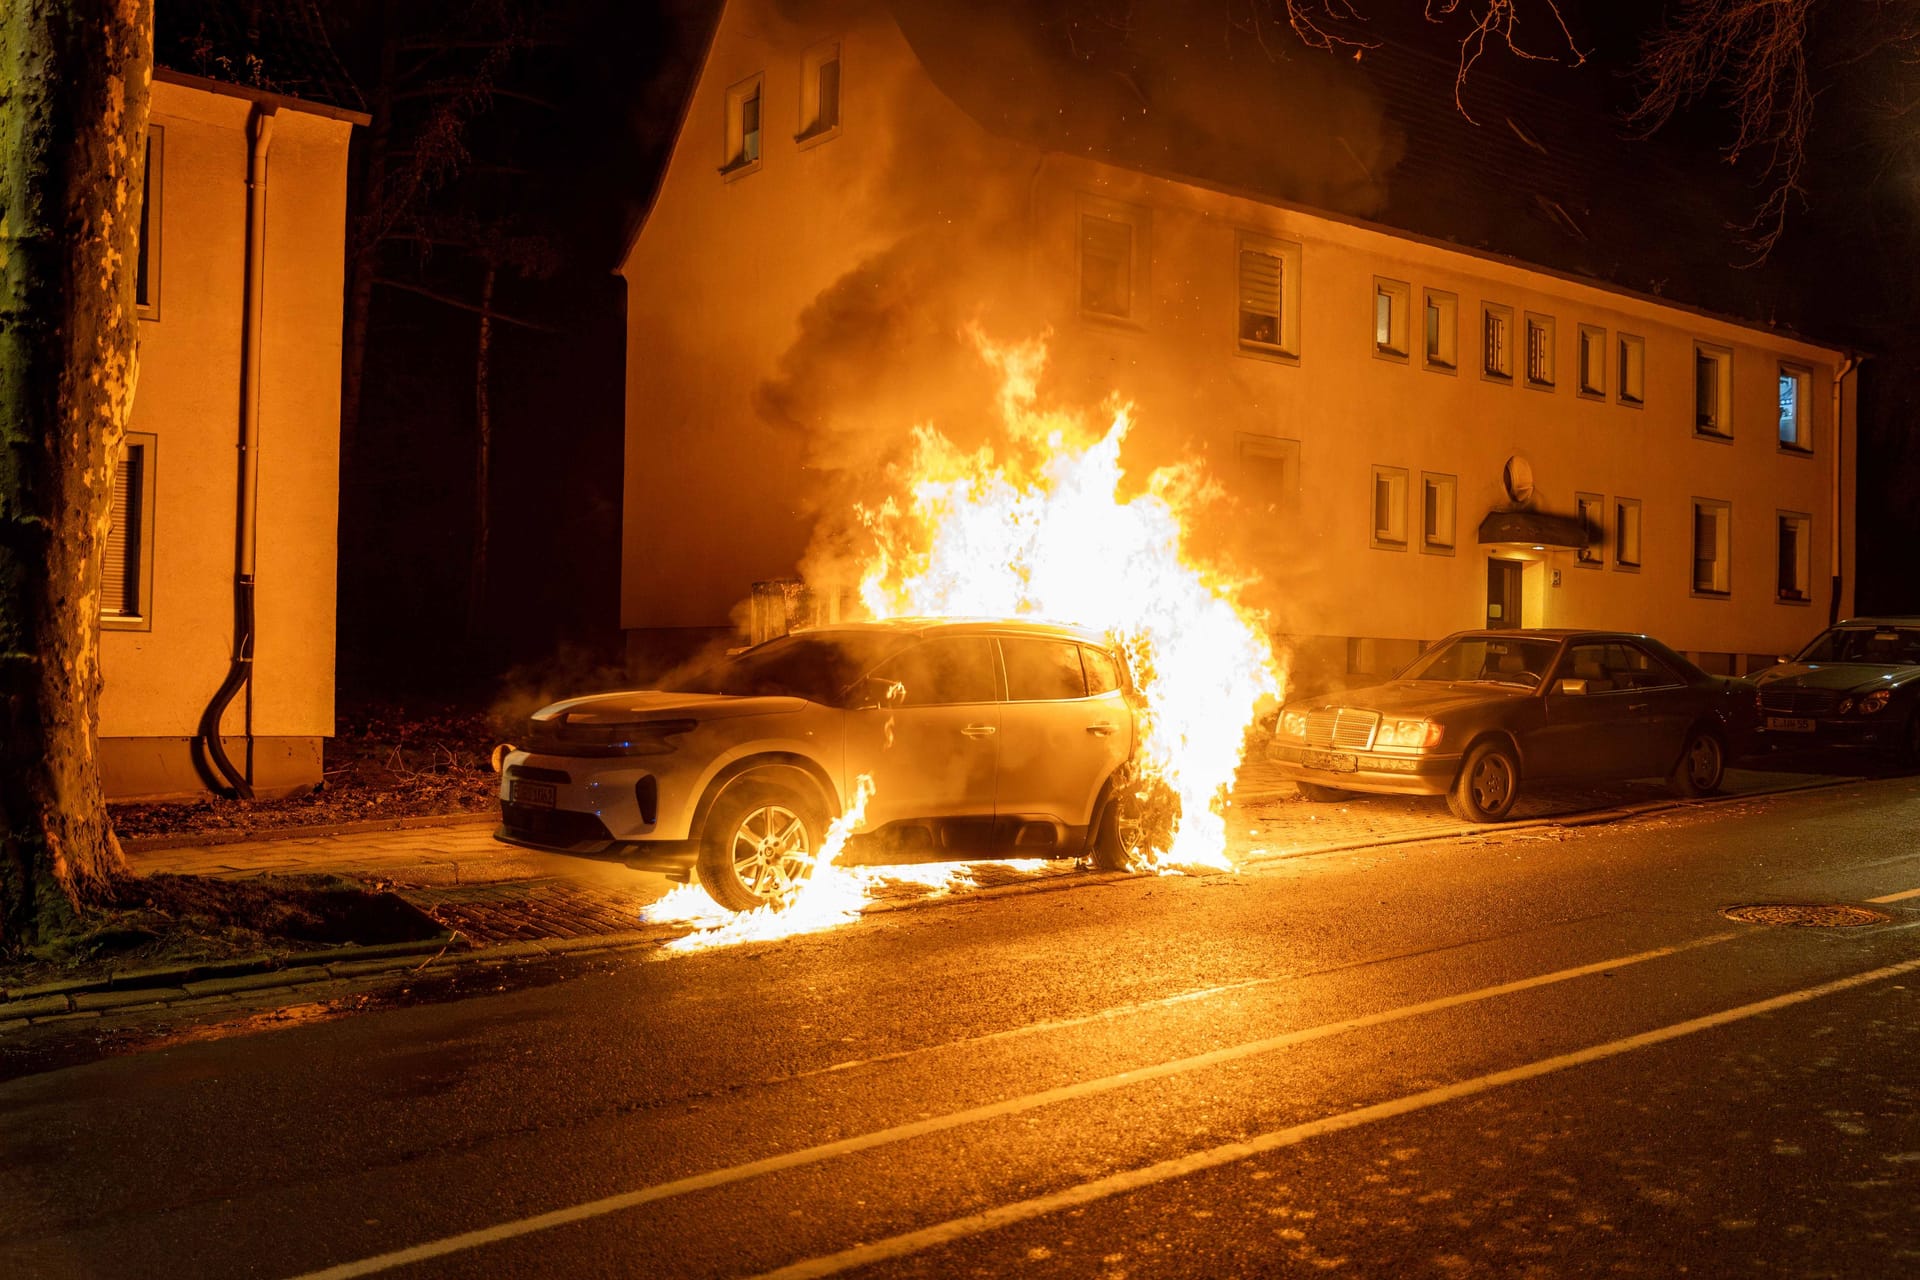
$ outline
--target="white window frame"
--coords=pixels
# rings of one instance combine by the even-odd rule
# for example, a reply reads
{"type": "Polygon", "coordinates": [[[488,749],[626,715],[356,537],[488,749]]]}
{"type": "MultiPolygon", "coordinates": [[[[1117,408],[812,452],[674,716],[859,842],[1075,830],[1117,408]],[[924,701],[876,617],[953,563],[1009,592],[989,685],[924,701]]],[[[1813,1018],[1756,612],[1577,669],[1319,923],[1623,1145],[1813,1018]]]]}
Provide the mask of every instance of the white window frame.
{"type": "Polygon", "coordinates": [[[1584,398],[1604,401],[1606,397],[1608,356],[1607,330],[1603,327],[1583,323],[1578,326],[1577,367],[1577,393],[1584,398]]]}
{"type": "Polygon", "coordinates": [[[1301,244],[1239,229],[1236,234],[1233,264],[1233,284],[1236,306],[1231,320],[1235,351],[1240,355],[1298,365],[1301,347],[1301,274],[1303,251],[1301,244]],[[1244,336],[1242,316],[1266,314],[1247,311],[1241,305],[1245,301],[1242,285],[1242,257],[1246,254],[1262,254],[1277,259],[1280,271],[1280,291],[1277,339],[1271,344],[1244,336]]]}
{"type": "Polygon", "coordinates": [[[837,39],[819,42],[803,53],[800,83],[799,130],[794,140],[802,150],[838,137],[844,115],[844,65],[841,42],[837,39]],[[822,119],[822,72],[829,63],[836,66],[832,119],[822,119]]]}
{"type": "Polygon", "coordinates": [[[1645,406],[1646,349],[1645,338],[1622,332],[1617,334],[1614,346],[1618,363],[1616,372],[1615,401],[1621,405],[1637,408],[1645,406]]]}
{"type": "Polygon", "coordinates": [[[1587,532],[1587,544],[1577,549],[1574,560],[1575,567],[1594,570],[1604,569],[1606,563],[1607,529],[1605,496],[1597,493],[1575,492],[1575,514],[1587,532]]]}
{"type": "Polygon", "coordinates": [[[1555,389],[1557,377],[1557,332],[1554,318],[1540,313],[1526,312],[1523,329],[1526,337],[1526,350],[1525,384],[1532,389],[1551,392],[1555,389]],[[1540,334],[1540,342],[1536,348],[1535,333],[1540,334]],[[1538,363],[1535,358],[1536,349],[1542,358],[1538,363]]]}
{"type": "Polygon", "coordinates": [[[726,94],[723,128],[723,149],[720,173],[729,181],[757,171],[761,168],[764,158],[767,133],[767,106],[764,91],[764,73],[757,72],[731,85],[726,94]],[[747,155],[748,138],[745,126],[745,108],[749,101],[757,101],[758,118],[752,156],[747,155]]]}
{"type": "Polygon", "coordinates": [[[1410,500],[1410,474],[1407,468],[1375,464],[1372,468],[1369,506],[1370,518],[1370,545],[1376,549],[1403,551],[1408,549],[1408,520],[1410,500]],[[1386,512],[1387,520],[1383,529],[1380,490],[1383,479],[1388,483],[1388,500],[1393,508],[1386,512]],[[1394,538],[1396,527],[1399,536],[1394,538]]]}
{"type": "Polygon", "coordinates": [[[164,174],[164,141],[166,129],[164,125],[150,124],[148,137],[145,188],[140,234],[145,238],[147,259],[146,300],[138,299],[137,259],[136,255],[136,315],[140,320],[157,321],[161,318],[162,245],[164,174]]]}
{"type": "Polygon", "coordinates": [[[1639,573],[1643,560],[1643,545],[1644,535],[1643,504],[1639,499],[1616,496],[1613,500],[1613,544],[1612,568],[1616,571],[1639,573]],[[1624,540],[1630,528],[1632,533],[1632,558],[1628,559],[1624,540]],[[1632,512],[1630,520],[1627,512],[1632,512]]]}
{"type": "Polygon", "coordinates": [[[1147,209],[1083,193],[1077,204],[1073,228],[1075,240],[1075,307],[1081,319],[1102,324],[1145,327],[1149,296],[1147,273],[1150,256],[1147,248],[1151,222],[1147,209]],[[1127,312],[1120,314],[1089,308],[1086,304],[1086,222],[1090,217],[1125,225],[1129,230],[1128,293],[1127,312]]]}
{"type": "Polygon", "coordinates": [[[1727,347],[1696,340],[1694,345],[1692,431],[1696,438],[1729,443],[1733,438],[1733,351],[1727,347]],[[1699,399],[1699,364],[1704,359],[1716,362],[1715,389],[1718,402],[1716,416],[1711,426],[1702,424],[1699,399]]]}
{"type": "Polygon", "coordinates": [[[1371,331],[1375,356],[1395,363],[1408,364],[1410,356],[1411,285],[1404,281],[1375,276],[1373,280],[1373,317],[1371,331]],[[1384,337],[1381,323],[1383,302],[1385,306],[1384,337]]]}
{"type": "Polygon", "coordinates": [[[1808,606],[1812,604],[1814,591],[1813,572],[1812,517],[1809,513],[1781,510],[1776,510],[1775,574],[1776,578],[1775,600],[1781,605],[1808,606]],[[1790,594],[1783,590],[1778,577],[1782,537],[1788,523],[1798,525],[1795,574],[1799,579],[1800,594],[1790,594]]]}
{"type": "Polygon", "coordinates": [[[1690,573],[1691,594],[1699,598],[1728,599],[1732,594],[1731,551],[1732,547],[1731,502],[1724,500],[1695,497],[1692,501],[1688,543],[1691,564],[1690,573]],[[1715,550],[1713,581],[1715,586],[1701,587],[1697,556],[1699,515],[1704,509],[1720,513],[1716,523],[1717,543],[1715,550]]]}
{"type": "Polygon", "coordinates": [[[99,624],[103,630],[132,631],[151,631],[152,622],[154,502],[157,438],[153,433],[128,432],[125,438],[123,459],[137,455],[139,459],[139,523],[133,535],[137,540],[129,566],[130,584],[136,594],[134,610],[110,614],[104,611],[104,587],[99,624]]]}
{"type": "Polygon", "coordinates": [[[1423,367],[1432,371],[1450,374],[1457,374],[1459,359],[1458,333],[1459,321],[1458,294],[1428,287],[1423,292],[1423,367]],[[1432,320],[1432,332],[1428,331],[1430,316],[1432,320]]]}
{"type": "Polygon", "coordinates": [[[1810,456],[1814,452],[1812,400],[1813,390],[1813,372],[1808,366],[1782,360],[1778,368],[1778,378],[1782,383],[1792,378],[1798,385],[1795,421],[1796,431],[1794,442],[1790,443],[1783,438],[1778,440],[1779,452],[1797,456],[1810,456]]]}
{"type": "Polygon", "coordinates": [[[1422,516],[1420,550],[1425,554],[1451,556],[1455,554],[1458,535],[1458,476],[1451,474],[1422,471],[1422,516]],[[1441,519],[1433,521],[1435,532],[1429,533],[1428,511],[1437,506],[1441,519]]]}
{"type": "Polygon", "coordinates": [[[1479,345],[1482,379],[1503,385],[1512,385],[1514,378],[1514,310],[1510,305],[1482,301],[1479,345]],[[1489,337],[1490,323],[1497,319],[1502,325],[1502,350],[1496,354],[1491,348],[1489,337]]]}

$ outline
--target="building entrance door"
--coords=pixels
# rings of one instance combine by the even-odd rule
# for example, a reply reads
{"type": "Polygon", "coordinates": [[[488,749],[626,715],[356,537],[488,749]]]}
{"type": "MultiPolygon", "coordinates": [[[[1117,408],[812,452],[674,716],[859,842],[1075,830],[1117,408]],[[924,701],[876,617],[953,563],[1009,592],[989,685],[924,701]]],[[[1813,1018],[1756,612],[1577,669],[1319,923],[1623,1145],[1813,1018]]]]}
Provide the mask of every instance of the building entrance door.
{"type": "Polygon", "coordinates": [[[1522,574],[1523,566],[1521,562],[1490,557],[1488,561],[1486,624],[1489,629],[1521,627],[1523,618],[1522,591],[1522,574]]]}

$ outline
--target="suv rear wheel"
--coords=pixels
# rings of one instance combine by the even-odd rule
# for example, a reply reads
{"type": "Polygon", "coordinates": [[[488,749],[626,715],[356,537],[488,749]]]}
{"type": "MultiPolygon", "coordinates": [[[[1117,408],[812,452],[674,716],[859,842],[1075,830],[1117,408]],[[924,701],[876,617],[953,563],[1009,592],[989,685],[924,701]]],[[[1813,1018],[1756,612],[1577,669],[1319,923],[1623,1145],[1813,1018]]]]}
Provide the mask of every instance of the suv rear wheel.
{"type": "Polygon", "coordinates": [[[777,784],[743,779],[727,787],[709,812],[698,857],[699,882],[716,902],[730,910],[741,911],[786,902],[812,874],[828,825],[816,802],[791,788],[777,784]]]}

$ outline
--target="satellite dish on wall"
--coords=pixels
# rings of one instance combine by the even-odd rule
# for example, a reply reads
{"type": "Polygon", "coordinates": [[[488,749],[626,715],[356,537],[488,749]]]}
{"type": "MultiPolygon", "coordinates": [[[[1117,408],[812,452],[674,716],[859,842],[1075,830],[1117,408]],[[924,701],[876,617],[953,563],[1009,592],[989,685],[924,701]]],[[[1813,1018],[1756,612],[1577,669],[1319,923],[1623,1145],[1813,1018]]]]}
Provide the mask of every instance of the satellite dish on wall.
{"type": "Polygon", "coordinates": [[[1526,506],[1534,494],[1534,477],[1530,463],[1523,456],[1515,454],[1508,459],[1503,470],[1503,483],[1510,501],[1517,506],[1526,506]]]}

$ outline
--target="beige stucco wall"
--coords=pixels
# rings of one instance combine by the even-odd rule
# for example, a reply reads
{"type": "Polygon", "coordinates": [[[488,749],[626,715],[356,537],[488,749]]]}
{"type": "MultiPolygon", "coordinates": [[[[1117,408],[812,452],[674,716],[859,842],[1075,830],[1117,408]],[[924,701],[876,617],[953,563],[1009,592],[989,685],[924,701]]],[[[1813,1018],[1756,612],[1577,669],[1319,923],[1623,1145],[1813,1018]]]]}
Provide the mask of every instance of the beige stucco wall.
{"type": "MultiPolygon", "coordinates": [[[[140,323],[140,375],[129,429],[154,435],[152,609],[142,629],[103,631],[102,739],[180,739],[191,736],[231,657],[241,330],[244,280],[248,101],[171,84],[154,84],[152,122],[163,134],[158,316],[140,323]]],[[[319,738],[333,731],[333,696],[340,347],[348,123],[283,109],[275,117],[268,169],[260,434],[260,477],[256,659],[252,686],[231,707],[222,728],[232,737],[250,730],[262,738],[319,738]]],[[[142,789],[107,768],[110,794],[142,789]]]]}
{"type": "Polygon", "coordinates": [[[894,441],[954,399],[950,369],[907,397],[894,370],[926,330],[974,318],[1005,339],[1051,331],[1051,395],[1089,408],[1118,392],[1139,409],[1130,451],[1137,465],[1204,456],[1229,495],[1200,521],[1203,542],[1244,550],[1237,526],[1267,517],[1235,503],[1237,435],[1267,435],[1300,441],[1300,499],[1278,554],[1268,538],[1257,593],[1281,633],[1415,642],[1485,621],[1487,552],[1474,539],[1479,520],[1502,500],[1502,464],[1517,453],[1533,465],[1539,508],[1571,515],[1576,491],[1643,502],[1643,568],[1577,568],[1572,552],[1540,555],[1525,573],[1529,625],[1644,628],[1684,651],[1763,654],[1797,648],[1827,619],[1833,503],[1832,351],[1495,259],[997,140],[937,93],[897,30],[881,16],[842,30],[791,28],[753,3],[734,0],[725,13],[656,204],[624,268],[628,283],[628,445],[622,618],[628,628],[720,626],[754,580],[793,572],[815,522],[815,500],[886,457],[886,438],[860,433],[889,412],[894,441]],[[1122,201],[1147,213],[1146,307],[1135,325],[1085,319],[1077,313],[1077,206],[1087,195],[1122,201]],[[1302,244],[1302,334],[1297,363],[1242,356],[1235,342],[1237,229],[1302,244]],[[1406,467],[1415,490],[1408,521],[1417,531],[1420,472],[1458,476],[1457,548],[1451,557],[1370,547],[1372,466],[1406,467]],[[1481,300],[1513,307],[1517,340],[1526,311],[1555,318],[1557,386],[1550,392],[1483,381],[1478,370],[1481,300]],[[843,133],[808,150],[794,144],[802,50],[827,37],[843,43],[843,133]],[[767,138],[759,170],[730,180],[718,173],[728,87],[764,72],[767,138]],[[1691,592],[1691,498],[1733,504],[1732,593],[1722,600],[1691,592]],[[1733,348],[1733,442],[1698,440],[1691,429],[1694,340],[1733,348]],[[1774,377],[1781,358],[1813,368],[1813,454],[1783,454],[1776,445],[1774,377]],[[1775,602],[1775,510],[1813,516],[1811,602],[1775,602]],[[1408,282],[1414,306],[1413,351],[1404,365],[1376,357],[1371,330],[1374,276],[1408,282]],[[1424,369],[1418,339],[1423,288],[1459,295],[1459,372],[1424,369]],[[850,406],[837,422],[768,425],[764,385],[805,378],[818,362],[811,392],[850,406]],[[1613,398],[1612,339],[1621,330],[1646,339],[1645,406],[1625,407],[1613,398]],[[1575,394],[1579,325],[1608,330],[1608,397],[1594,402],[1575,394]],[[840,349],[818,337],[836,326],[848,337],[840,349]],[[862,342],[876,384],[862,385],[862,342]]]}

